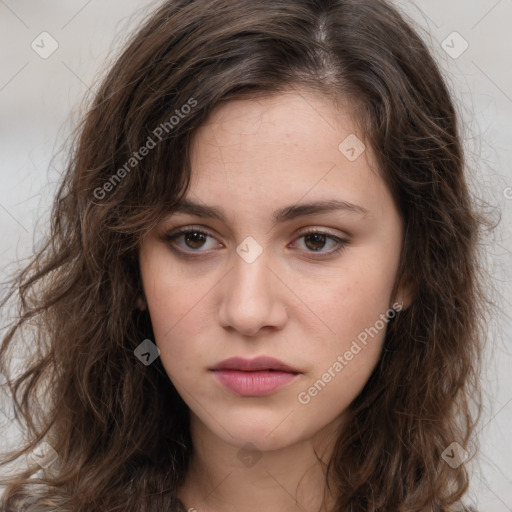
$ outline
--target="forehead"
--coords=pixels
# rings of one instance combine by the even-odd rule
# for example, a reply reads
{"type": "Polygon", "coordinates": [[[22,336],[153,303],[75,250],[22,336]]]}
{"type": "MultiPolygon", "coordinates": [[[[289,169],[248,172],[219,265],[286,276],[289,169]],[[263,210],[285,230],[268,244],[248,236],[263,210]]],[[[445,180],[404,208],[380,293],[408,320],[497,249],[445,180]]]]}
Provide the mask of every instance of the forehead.
{"type": "MultiPolygon", "coordinates": [[[[297,152],[301,148],[311,150],[313,145],[320,146],[320,141],[329,135],[357,132],[355,114],[356,110],[348,101],[340,102],[326,96],[304,90],[294,90],[266,95],[259,94],[253,98],[232,100],[217,107],[196,133],[195,141],[208,142],[219,147],[231,146],[238,141],[248,147],[251,140],[254,145],[263,144],[270,150],[273,146],[284,144],[297,147],[297,152]]],[[[326,143],[332,142],[329,137],[326,143]]]]}
{"type": "Polygon", "coordinates": [[[253,98],[229,101],[213,111],[209,118],[196,132],[192,142],[191,153],[192,172],[189,198],[234,209],[243,210],[253,214],[271,206],[275,209],[293,203],[335,199],[361,205],[364,209],[369,204],[377,214],[391,198],[384,183],[376,169],[370,148],[364,144],[350,105],[343,105],[325,96],[305,91],[292,91],[253,98]],[[360,154],[355,159],[345,150],[353,144],[361,144],[355,148],[360,154]]]}

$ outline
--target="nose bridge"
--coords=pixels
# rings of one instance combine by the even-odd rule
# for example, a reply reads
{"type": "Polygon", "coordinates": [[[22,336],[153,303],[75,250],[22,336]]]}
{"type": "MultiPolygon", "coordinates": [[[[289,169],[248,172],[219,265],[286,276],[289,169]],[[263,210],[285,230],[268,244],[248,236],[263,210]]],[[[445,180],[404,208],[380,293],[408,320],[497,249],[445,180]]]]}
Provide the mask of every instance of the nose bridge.
{"type": "Polygon", "coordinates": [[[238,252],[244,249],[242,243],[237,249],[237,253],[233,258],[234,269],[231,276],[229,285],[230,289],[229,298],[234,305],[238,304],[243,308],[256,313],[256,310],[260,310],[267,307],[273,287],[269,281],[270,272],[267,266],[269,264],[267,254],[262,253],[256,257],[247,258],[238,252]]]}
{"type": "Polygon", "coordinates": [[[255,244],[252,240],[246,240],[239,245],[233,255],[233,267],[226,277],[221,306],[221,322],[225,327],[230,326],[248,335],[255,332],[265,325],[277,325],[282,323],[286,316],[285,308],[276,294],[275,277],[269,268],[270,262],[266,251],[260,246],[255,244]]]}

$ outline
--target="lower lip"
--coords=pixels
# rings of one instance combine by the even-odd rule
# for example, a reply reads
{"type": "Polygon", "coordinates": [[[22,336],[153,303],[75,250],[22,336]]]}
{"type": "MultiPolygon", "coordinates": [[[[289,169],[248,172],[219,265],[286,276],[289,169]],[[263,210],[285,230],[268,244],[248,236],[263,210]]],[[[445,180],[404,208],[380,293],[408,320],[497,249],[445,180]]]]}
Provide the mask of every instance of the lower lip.
{"type": "Polygon", "coordinates": [[[280,388],[293,380],[299,374],[280,371],[255,371],[251,372],[247,371],[227,370],[215,370],[214,374],[224,387],[241,396],[264,396],[269,394],[280,388]]]}

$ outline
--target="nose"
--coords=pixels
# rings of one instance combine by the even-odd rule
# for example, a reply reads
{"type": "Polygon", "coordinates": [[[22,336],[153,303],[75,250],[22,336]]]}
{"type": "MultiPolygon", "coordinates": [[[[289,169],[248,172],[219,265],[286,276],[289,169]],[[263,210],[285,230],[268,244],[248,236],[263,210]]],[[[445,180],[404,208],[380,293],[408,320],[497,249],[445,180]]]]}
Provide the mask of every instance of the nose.
{"type": "Polygon", "coordinates": [[[235,252],[233,256],[234,265],[222,281],[220,290],[222,294],[219,312],[219,321],[222,327],[234,329],[241,334],[252,337],[262,330],[271,329],[282,329],[286,322],[288,315],[285,305],[286,288],[270,267],[264,251],[256,260],[249,263],[235,252]]]}

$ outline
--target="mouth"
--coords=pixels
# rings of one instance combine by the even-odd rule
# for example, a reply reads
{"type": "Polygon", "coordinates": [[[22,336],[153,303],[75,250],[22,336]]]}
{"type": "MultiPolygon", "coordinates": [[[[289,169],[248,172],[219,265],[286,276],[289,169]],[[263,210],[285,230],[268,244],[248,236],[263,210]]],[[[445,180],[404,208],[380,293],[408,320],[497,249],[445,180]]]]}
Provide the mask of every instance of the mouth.
{"type": "Polygon", "coordinates": [[[213,371],[227,370],[251,372],[266,371],[274,371],[298,374],[301,373],[299,370],[277,359],[266,356],[261,356],[251,360],[239,357],[228,358],[209,369],[213,371]]]}
{"type": "Polygon", "coordinates": [[[241,358],[231,358],[224,361],[209,369],[213,373],[217,380],[224,388],[238,396],[253,397],[259,397],[268,395],[276,391],[297,378],[302,373],[297,369],[292,367],[276,359],[267,357],[260,357],[252,360],[241,358]]]}

